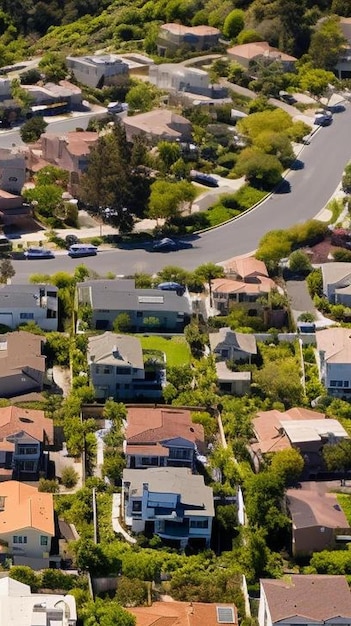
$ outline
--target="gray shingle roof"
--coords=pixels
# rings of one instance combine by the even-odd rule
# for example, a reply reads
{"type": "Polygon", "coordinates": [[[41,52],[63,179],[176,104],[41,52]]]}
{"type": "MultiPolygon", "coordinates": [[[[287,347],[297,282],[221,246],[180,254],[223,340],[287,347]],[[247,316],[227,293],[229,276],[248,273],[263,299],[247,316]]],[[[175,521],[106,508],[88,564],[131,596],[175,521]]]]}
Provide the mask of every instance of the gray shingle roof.
{"type": "Polygon", "coordinates": [[[124,365],[128,363],[134,368],[143,369],[143,357],[141,343],[138,338],[128,335],[122,335],[111,332],[106,332],[101,335],[90,337],[88,347],[88,360],[93,361],[97,364],[124,365]]]}
{"type": "Polygon", "coordinates": [[[209,337],[211,349],[213,352],[217,349],[222,349],[228,346],[244,352],[248,354],[257,354],[257,347],[254,335],[236,332],[235,332],[228,328],[222,328],[216,333],[210,333],[209,337]]]}

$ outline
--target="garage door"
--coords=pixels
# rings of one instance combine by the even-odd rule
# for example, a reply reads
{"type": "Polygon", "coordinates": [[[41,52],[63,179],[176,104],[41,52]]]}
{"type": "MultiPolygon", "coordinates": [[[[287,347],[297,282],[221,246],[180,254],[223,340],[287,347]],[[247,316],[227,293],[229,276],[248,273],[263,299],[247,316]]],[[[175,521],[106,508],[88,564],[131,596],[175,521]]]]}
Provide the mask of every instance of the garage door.
{"type": "Polygon", "coordinates": [[[1,313],[0,311],[0,324],[5,325],[11,328],[13,324],[12,313],[1,313]]]}

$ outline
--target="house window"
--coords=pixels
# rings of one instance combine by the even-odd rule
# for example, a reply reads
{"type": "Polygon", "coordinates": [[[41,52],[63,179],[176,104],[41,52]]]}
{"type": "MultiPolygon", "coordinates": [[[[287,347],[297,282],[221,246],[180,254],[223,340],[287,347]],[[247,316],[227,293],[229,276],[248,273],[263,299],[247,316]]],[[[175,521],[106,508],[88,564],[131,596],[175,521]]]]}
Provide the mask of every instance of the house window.
{"type": "Polygon", "coordinates": [[[24,455],[33,455],[37,454],[38,450],[37,447],[33,447],[19,446],[18,453],[23,456],[24,455]]]}
{"type": "Polygon", "coordinates": [[[119,375],[130,375],[131,373],[131,369],[128,367],[116,367],[116,374],[119,375]]]}
{"type": "Polygon", "coordinates": [[[158,465],[158,461],[157,457],[142,457],[141,461],[142,465],[150,466],[156,466],[158,465]]]}
{"type": "Polygon", "coordinates": [[[224,358],[228,358],[229,354],[229,350],[227,349],[222,349],[221,352],[221,356],[224,358]]]}
{"type": "Polygon", "coordinates": [[[35,319],[34,318],[34,313],[25,312],[21,312],[23,313],[20,313],[20,319],[31,320],[35,319]]]}
{"type": "Polygon", "coordinates": [[[191,520],[190,523],[190,528],[201,528],[205,529],[208,528],[208,519],[203,519],[205,520],[191,520]]]}
{"type": "Polygon", "coordinates": [[[142,502],[140,501],[133,501],[132,506],[132,511],[135,512],[141,512],[142,508],[142,502]]]}
{"type": "Polygon", "coordinates": [[[20,471],[28,472],[32,472],[35,471],[35,462],[33,461],[22,461],[19,463],[19,467],[20,471]]]}
{"type": "Polygon", "coordinates": [[[57,292],[49,291],[47,291],[47,295],[48,297],[57,298],[57,292]]]}
{"type": "Polygon", "coordinates": [[[349,381],[343,381],[343,386],[344,388],[348,388],[349,386],[349,381]]]}
{"type": "Polygon", "coordinates": [[[16,544],[27,544],[27,536],[13,536],[13,543],[16,544]]]}
{"type": "Polygon", "coordinates": [[[141,311],[137,311],[136,314],[137,317],[142,318],[143,316],[143,312],[141,311]]]}
{"type": "Polygon", "coordinates": [[[103,370],[103,374],[110,374],[110,367],[108,366],[104,366],[103,370]]]}
{"type": "Polygon", "coordinates": [[[339,388],[343,386],[343,381],[335,380],[331,380],[330,383],[330,387],[339,387],[339,388]]]}
{"type": "Polygon", "coordinates": [[[43,535],[41,535],[40,538],[40,546],[47,547],[48,545],[48,537],[43,535]]]}

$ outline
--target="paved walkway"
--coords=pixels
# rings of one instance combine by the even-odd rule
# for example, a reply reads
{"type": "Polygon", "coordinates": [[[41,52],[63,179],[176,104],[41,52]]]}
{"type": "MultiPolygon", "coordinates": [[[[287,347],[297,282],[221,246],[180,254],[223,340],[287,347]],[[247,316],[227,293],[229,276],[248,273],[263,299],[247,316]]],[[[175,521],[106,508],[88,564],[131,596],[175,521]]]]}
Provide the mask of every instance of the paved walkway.
{"type": "Polygon", "coordinates": [[[115,533],[121,534],[128,543],[132,544],[136,544],[136,539],[128,534],[121,525],[119,521],[121,509],[121,495],[122,494],[118,493],[113,494],[112,509],[112,526],[115,533]]]}

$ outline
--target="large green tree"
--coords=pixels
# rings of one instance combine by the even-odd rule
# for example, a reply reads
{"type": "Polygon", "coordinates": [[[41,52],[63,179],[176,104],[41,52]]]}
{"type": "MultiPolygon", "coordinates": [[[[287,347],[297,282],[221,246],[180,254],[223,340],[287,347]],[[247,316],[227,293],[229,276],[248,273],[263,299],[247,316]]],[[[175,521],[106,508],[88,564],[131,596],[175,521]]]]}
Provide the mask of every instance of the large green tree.
{"type": "Polygon", "coordinates": [[[335,16],[331,16],[323,20],[317,27],[311,38],[311,43],[308,51],[312,61],[313,65],[317,68],[333,71],[338,61],[340,55],[346,42],[346,40],[341,31],[339,18],[335,16]]]}

